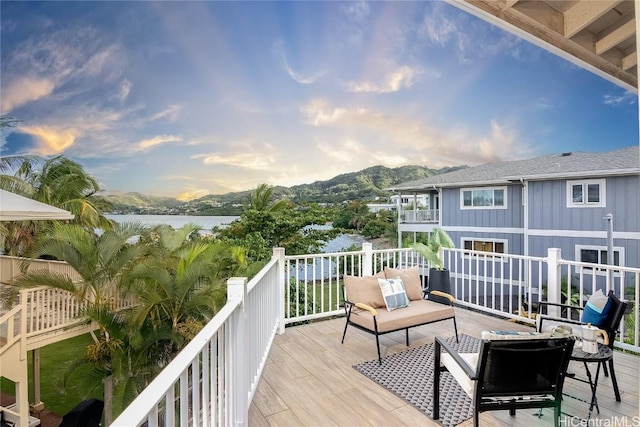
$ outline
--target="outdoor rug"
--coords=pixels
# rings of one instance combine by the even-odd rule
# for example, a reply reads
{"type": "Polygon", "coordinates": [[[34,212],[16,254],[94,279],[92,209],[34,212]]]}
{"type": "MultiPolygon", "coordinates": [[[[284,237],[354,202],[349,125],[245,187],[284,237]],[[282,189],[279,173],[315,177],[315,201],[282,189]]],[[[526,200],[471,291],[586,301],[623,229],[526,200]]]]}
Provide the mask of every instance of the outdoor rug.
{"type": "MultiPolygon", "coordinates": [[[[379,384],[412,405],[431,418],[433,409],[432,401],[433,385],[434,344],[432,343],[384,357],[380,366],[377,359],[352,366],[358,371],[379,384]]],[[[454,426],[472,417],[473,413],[473,402],[448,372],[442,372],[440,380],[440,418],[438,422],[444,426],[454,426]]],[[[480,340],[460,333],[459,338],[459,344],[455,342],[455,337],[446,338],[448,343],[461,352],[478,352],[480,340]]]]}

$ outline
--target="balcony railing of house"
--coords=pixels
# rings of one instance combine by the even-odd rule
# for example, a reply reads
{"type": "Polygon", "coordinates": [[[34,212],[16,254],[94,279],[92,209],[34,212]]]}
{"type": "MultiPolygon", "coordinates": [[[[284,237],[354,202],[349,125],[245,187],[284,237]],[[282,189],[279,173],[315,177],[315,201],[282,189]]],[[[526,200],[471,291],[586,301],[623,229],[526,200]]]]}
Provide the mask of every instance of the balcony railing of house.
{"type": "MultiPolygon", "coordinates": [[[[344,275],[368,275],[380,271],[386,266],[398,268],[417,266],[428,277],[428,264],[410,249],[373,250],[371,244],[365,243],[360,251],[286,257],[282,249],[274,249],[274,257],[261,272],[247,284],[245,279],[231,279],[228,284],[228,302],[217,315],[112,424],[118,427],[170,425],[247,425],[249,406],[276,332],[284,334],[284,326],[342,314],[342,284],[344,275]]],[[[559,249],[549,249],[546,257],[533,257],[452,249],[445,249],[443,255],[445,266],[451,272],[452,290],[459,305],[534,324],[534,313],[530,310],[522,310],[523,304],[529,307],[541,300],[561,303],[563,294],[582,300],[596,289],[613,290],[619,297],[629,300],[632,308],[621,326],[621,333],[615,345],[620,348],[640,352],[637,302],[640,296],[640,269],[575,262],[563,260],[559,249]]]]}
{"type": "Polygon", "coordinates": [[[401,210],[399,215],[399,221],[402,223],[439,223],[439,209],[424,209],[416,210],[410,209],[412,210],[401,210]]]}

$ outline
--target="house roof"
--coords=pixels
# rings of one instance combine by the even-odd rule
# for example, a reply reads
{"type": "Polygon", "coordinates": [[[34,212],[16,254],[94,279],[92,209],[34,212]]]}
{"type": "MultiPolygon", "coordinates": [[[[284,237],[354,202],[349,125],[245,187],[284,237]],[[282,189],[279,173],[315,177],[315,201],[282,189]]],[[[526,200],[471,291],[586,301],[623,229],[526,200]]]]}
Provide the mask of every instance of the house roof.
{"type": "Polygon", "coordinates": [[[637,69],[636,24],[634,1],[629,0],[446,0],[453,5],[517,35],[607,79],[635,93],[638,85],[637,69]]]}
{"type": "Polygon", "coordinates": [[[472,185],[486,185],[507,184],[514,181],[527,180],[543,180],[569,178],[585,178],[618,175],[640,174],[640,146],[633,146],[625,148],[605,153],[584,152],[558,153],[530,159],[491,163],[465,168],[419,180],[399,184],[388,189],[395,191],[421,191],[438,187],[456,187],[472,185]]]}
{"type": "Polygon", "coordinates": [[[0,221],[13,221],[36,220],[60,220],[73,219],[74,215],[65,210],[36,201],[20,195],[0,189],[0,221]]]}

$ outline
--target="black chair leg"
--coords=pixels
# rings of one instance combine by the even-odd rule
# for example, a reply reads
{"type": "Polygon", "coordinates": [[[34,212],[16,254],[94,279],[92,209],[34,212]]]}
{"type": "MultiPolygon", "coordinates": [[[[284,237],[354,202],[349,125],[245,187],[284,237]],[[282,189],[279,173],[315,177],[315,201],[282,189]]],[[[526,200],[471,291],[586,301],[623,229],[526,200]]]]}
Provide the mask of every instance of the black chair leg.
{"type": "Polygon", "coordinates": [[[377,354],[378,352],[379,365],[381,365],[382,364],[381,359],[381,355],[379,339],[379,336],[376,332],[375,337],[376,335],[377,354]]]}
{"type": "Polygon", "coordinates": [[[406,332],[406,345],[408,348],[409,344],[409,330],[407,327],[406,332]]]}
{"type": "Polygon", "coordinates": [[[510,416],[515,416],[516,414],[516,410],[513,408],[509,408],[509,412],[510,416]]]}
{"type": "Polygon", "coordinates": [[[432,417],[435,421],[439,419],[440,381],[440,353],[441,349],[440,344],[436,340],[434,348],[434,367],[433,365],[434,372],[433,395],[433,413],[432,417]]]}
{"type": "Polygon", "coordinates": [[[454,317],[453,319],[455,335],[456,337],[456,343],[459,343],[458,336],[458,332],[456,318],[454,317]]]}
{"type": "Polygon", "coordinates": [[[608,368],[607,367],[606,362],[602,362],[602,365],[604,376],[607,377],[609,376],[608,368]]]}
{"type": "MultiPolygon", "coordinates": [[[[621,402],[621,398],[618,386],[617,380],[614,369],[613,360],[614,359],[610,359],[609,362],[609,370],[611,374],[612,385],[613,385],[615,396],[617,402],[621,402]]],[[[606,363],[602,363],[604,364],[602,365],[606,367],[606,363]]]]}
{"type": "Polygon", "coordinates": [[[346,318],[345,327],[344,329],[341,343],[342,343],[343,345],[346,334],[347,329],[349,322],[350,314],[350,310],[347,314],[346,318]]]}

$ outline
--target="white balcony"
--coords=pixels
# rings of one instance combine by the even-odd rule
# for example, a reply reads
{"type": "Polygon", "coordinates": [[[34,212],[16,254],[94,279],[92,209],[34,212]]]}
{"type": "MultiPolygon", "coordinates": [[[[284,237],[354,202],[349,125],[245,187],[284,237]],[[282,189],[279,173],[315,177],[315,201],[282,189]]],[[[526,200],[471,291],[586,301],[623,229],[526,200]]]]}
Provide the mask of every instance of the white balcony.
{"type": "MultiPolygon", "coordinates": [[[[427,271],[424,261],[407,249],[376,251],[367,245],[357,252],[287,257],[277,250],[272,261],[248,283],[241,279],[230,280],[228,303],[188,346],[116,420],[114,426],[207,425],[438,425],[425,415],[354,370],[351,365],[376,358],[375,341],[371,335],[350,328],[344,345],[340,341],[345,319],[333,317],[341,314],[341,278],[343,274],[372,274],[384,266],[403,267],[417,265],[427,271]],[[315,322],[296,326],[284,326],[308,320],[315,322]]],[[[559,300],[564,286],[577,285],[580,296],[590,293],[597,286],[632,295],[634,308],[623,323],[616,348],[639,352],[638,327],[628,330],[627,324],[638,325],[637,301],[640,290],[640,269],[615,267],[615,274],[598,274],[613,267],[563,261],[558,250],[551,250],[547,258],[538,258],[474,252],[452,249],[445,252],[444,260],[452,275],[452,289],[458,301],[457,315],[459,332],[478,337],[483,329],[532,330],[533,314],[519,310],[523,301],[535,302],[545,294],[551,300],[559,300]]],[[[638,413],[638,356],[616,351],[614,357],[623,402],[615,401],[610,379],[602,376],[598,387],[599,419],[631,421],[638,413]]],[[[483,425],[549,425],[551,415],[539,419],[526,411],[519,411],[515,419],[501,412],[482,414],[483,425]]],[[[451,336],[449,325],[432,324],[411,329],[411,347],[431,342],[435,336],[451,336]]],[[[383,356],[405,350],[403,331],[381,337],[383,356]]],[[[588,404],[567,398],[562,410],[586,417],[588,404]]],[[[586,399],[590,391],[587,385],[568,380],[564,390],[586,399]]],[[[572,369],[579,373],[582,365],[572,363],[572,369]]]]}

